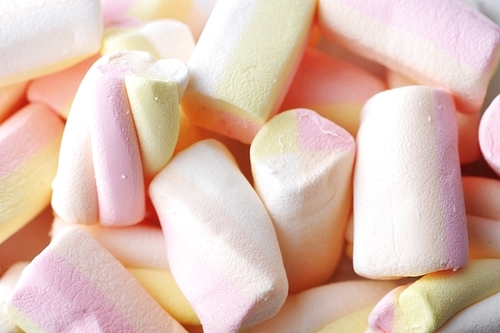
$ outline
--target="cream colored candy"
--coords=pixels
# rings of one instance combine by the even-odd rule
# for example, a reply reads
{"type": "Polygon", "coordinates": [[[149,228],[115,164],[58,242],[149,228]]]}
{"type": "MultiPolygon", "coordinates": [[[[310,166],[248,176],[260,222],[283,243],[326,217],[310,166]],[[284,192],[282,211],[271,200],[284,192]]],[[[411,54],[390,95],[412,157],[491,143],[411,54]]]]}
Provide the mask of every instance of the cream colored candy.
{"type": "Polygon", "coordinates": [[[457,132],[454,103],[449,93],[443,90],[422,86],[409,86],[390,90],[375,95],[364,106],[361,117],[361,124],[357,137],[357,151],[354,178],[354,239],[353,258],[355,271],[361,275],[372,278],[393,278],[405,276],[417,276],[442,269],[458,269],[466,264],[468,256],[467,230],[457,144],[457,132]]]}
{"type": "Polygon", "coordinates": [[[17,282],[18,281],[23,269],[28,265],[28,262],[18,262],[10,267],[0,278],[0,332],[5,333],[22,333],[21,329],[13,322],[7,312],[6,306],[8,298],[10,294],[14,289],[17,282]]]}
{"type": "Polygon", "coordinates": [[[500,193],[500,181],[496,179],[477,177],[462,177],[464,196],[467,215],[469,242],[470,258],[500,258],[500,212],[498,209],[500,193]]]}
{"type": "Polygon", "coordinates": [[[45,105],[37,103],[31,103],[16,113],[0,125],[0,243],[19,230],[43,210],[50,202],[51,191],[50,184],[56,172],[59,148],[64,125],[62,121],[45,105]]]}
{"type": "Polygon", "coordinates": [[[195,144],[176,155],[170,162],[154,179],[149,190],[152,201],[157,211],[164,232],[168,259],[171,271],[177,283],[198,316],[206,332],[237,332],[251,327],[275,315],[283,304],[288,292],[288,284],[275,232],[270,218],[258,196],[239,170],[229,151],[220,143],[214,140],[205,140],[195,144]]]}
{"type": "Polygon", "coordinates": [[[406,1],[392,0],[383,2],[367,0],[320,0],[318,10],[319,24],[326,37],[337,42],[359,54],[381,63],[392,69],[403,73],[419,83],[449,89],[454,97],[459,110],[466,113],[474,113],[479,111],[485,97],[488,84],[497,66],[500,53],[500,28],[489,19],[466,4],[455,0],[416,0],[406,1]]]}
{"type": "Polygon", "coordinates": [[[0,45],[2,45],[2,51],[0,55],[0,87],[6,86],[25,81],[67,68],[93,54],[99,51],[102,33],[102,25],[101,6],[99,0],[43,0],[39,1],[1,1],[0,6],[0,12],[2,16],[0,23],[0,45]]]}
{"type": "Polygon", "coordinates": [[[326,325],[351,313],[357,311],[375,303],[397,284],[390,282],[356,280],[358,281],[346,281],[328,284],[305,290],[303,292],[289,296],[279,313],[272,318],[251,329],[246,332],[253,333],[270,333],[293,332],[298,333],[315,332],[326,325]]]}
{"type": "Polygon", "coordinates": [[[347,218],[351,209],[352,195],[351,185],[355,151],[355,141],[349,133],[329,120],[308,109],[295,109],[278,114],[265,124],[257,134],[251,145],[250,155],[255,188],[271,217],[275,227],[289,283],[290,292],[295,293],[323,283],[332,275],[340,259],[344,243],[344,231],[347,218]]]}
{"type": "Polygon", "coordinates": [[[369,320],[370,328],[375,332],[405,332],[409,330],[418,328],[417,332],[434,332],[459,311],[475,303],[500,292],[500,281],[498,277],[500,273],[500,259],[471,260],[466,267],[455,272],[450,270],[428,274],[410,285],[397,287],[381,299],[370,315],[369,320]]]}
{"type": "Polygon", "coordinates": [[[191,32],[185,24],[179,21],[168,19],[163,19],[150,22],[141,27],[123,28],[110,28],[104,32],[101,50],[101,54],[106,54],[121,50],[137,50],[146,51],[152,54],[158,59],[177,58],[187,62],[195,46],[195,42],[191,32]]]}
{"type": "Polygon", "coordinates": [[[481,119],[479,127],[479,144],[484,158],[493,171],[498,175],[500,175],[500,156],[499,152],[500,144],[500,136],[497,129],[500,123],[500,95],[498,95],[486,109],[481,119]]]}
{"type": "Polygon", "coordinates": [[[186,114],[195,125],[203,127],[249,144],[258,130],[267,120],[277,112],[300,60],[312,22],[316,1],[312,0],[295,0],[291,1],[279,0],[262,1],[258,0],[218,0],[188,63],[190,70],[190,80],[186,94],[182,101],[182,106],[186,114]]]}
{"type": "Polygon", "coordinates": [[[89,235],[74,225],[65,229],[25,268],[7,304],[8,313],[17,325],[27,332],[152,332],[186,332],[186,330],[167,313],[159,305],[141,286],[138,282],[117,260],[89,235]]]}
{"type": "MultiPolygon", "coordinates": [[[[466,164],[476,162],[481,156],[478,134],[479,125],[481,117],[481,113],[467,114],[463,113],[458,110],[457,114],[458,136],[458,145],[460,161],[461,164],[466,164]]],[[[412,85],[417,83],[404,75],[388,69],[387,74],[387,80],[389,88],[394,88],[412,85]]]]}
{"type": "Polygon", "coordinates": [[[375,304],[373,304],[348,314],[330,323],[314,333],[367,333],[366,331],[368,328],[368,317],[373,308],[375,304]]]}

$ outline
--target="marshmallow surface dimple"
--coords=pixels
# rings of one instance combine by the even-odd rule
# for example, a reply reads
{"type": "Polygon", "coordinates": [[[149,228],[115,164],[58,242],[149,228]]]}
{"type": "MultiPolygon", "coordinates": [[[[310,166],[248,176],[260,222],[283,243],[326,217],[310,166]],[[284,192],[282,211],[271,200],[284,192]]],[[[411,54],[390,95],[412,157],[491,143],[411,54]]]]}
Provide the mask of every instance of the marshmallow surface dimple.
{"type": "Polygon", "coordinates": [[[439,270],[460,268],[467,263],[468,253],[467,229],[458,153],[456,120],[454,104],[450,94],[443,90],[422,86],[410,86],[389,90],[375,95],[364,106],[361,117],[361,124],[357,137],[357,151],[354,178],[354,238],[353,259],[355,271],[360,275],[372,278],[392,278],[406,276],[417,276],[439,270]]]}
{"type": "Polygon", "coordinates": [[[219,0],[216,4],[188,63],[190,70],[190,81],[182,105],[186,114],[195,125],[203,127],[246,143],[250,143],[258,129],[272,116],[276,113],[298,65],[312,22],[316,1],[312,0],[296,0],[292,1],[276,0],[219,0]]]}
{"type": "Polygon", "coordinates": [[[205,140],[195,144],[176,155],[162,171],[152,181],[149,192],[159,217],[165,237],[167,255],[172,275],[198,316],[205,332],[236,332],[253,326],[275,315],[283,304],[288,292],[288,284],[276,235],[270,218],[258,196],[238,168],[235,161],[225,146],[215,140],[205,140]]]}
{"type": "Polygon", "coordinates": [[[53,242],[25,268],[7,304],[9,315],[25,332],[179,332],[187,332],[170,315],[161,308],[120,263],[89,235],[74,225],[62,231],[53,242]]]}
{"type": "Polygon", "coordinates": [[[294,293],[324,283],[331,276],[339,261],[344,243],[343,239],[345,226],[351,208],[352,194],[351,187],[355,148],[355,141],[348,132],[309,109],[295,109],[278,114],[262,127],[252,142],[250,153],[254,186],[271,217],[277,234],[290,287],[290,292],[294,293]]]}
{"type": "Polygon", "coordinates": [[[451,0],[413,0],[409,1],[389,0],[380,1],[362,0],[320,0],[318,12],[319,24],[326,37],[339,42],[344,46],[405,75],[423,84],[445,88],[451,91],[456,101],[457,109],[467,113],[477,112],[481,108],[488,84],[496,68],[500,52],[500,28],[485,16],[461,1],[451,0]]]}
{"type": "Polygon", "coordinates": [[[40,1],[1,1],[0,6],[1,19],[0,24],[0,45],[2,45],[2,51],[0,55],[0,87],[28,80],[67,68],[74,64],[99,51],[102,34],[102,18],[100,0],[42,0],[40,1]]]}

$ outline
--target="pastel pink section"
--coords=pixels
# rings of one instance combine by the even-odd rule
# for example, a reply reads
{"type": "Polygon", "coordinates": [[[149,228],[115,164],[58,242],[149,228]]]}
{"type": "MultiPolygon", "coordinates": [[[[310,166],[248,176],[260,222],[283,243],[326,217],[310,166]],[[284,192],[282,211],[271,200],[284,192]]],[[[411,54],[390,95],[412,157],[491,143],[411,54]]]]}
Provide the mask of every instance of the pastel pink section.
{"type": "Polygon", "coordinates": [[[461,172],[458,151],[458,131],[454,103],[451,96],[446,91],[438,91],[435,95],[435,114],[437,118],[435,121],[436,143],[438,156],[439,177],[442,197],[443,220],[447,262],[443,269],[456,269],[466,265],[468,257],[468,247],[467,226],[463,191],[461,183],[461,172]]]}
{"type": "Polygon", "coordinates": [[[311,110],[305,109],[297,109],[295,112],[297,118],[298,134],[300,150],[303,151],[324,151],[347,150],[351,150],[354,145],[354,141],[351,135],[346,130],[311,110]],[[327,134],[327,136],[322,134],[327,134]]]}
{"type": "Polygon", "coordinates": [[[370,314],[368,318],[368,323],[370,328],[376,332],[392,332],[394,324],[396,308],[396,303],[397,299],[402,291],[407,287],[404,286],[399,286],[392,290],[383,297],[376,305],[370,314]]]}
{"type": "Polygon", "coordinates": [[[280,109],[284,111],[301,107],[309,107],[320,104],[333,104],[337,103],[360,104],[360,108],[370,97],[377,93],[386,89],[385,83],[380,79],[360,68],[352,64],[333,58],[313,49],[307,49],[302,59],[297,72],[294,78],[280,109]]]}
{"type": "Polygon", "coordinates": [[[354,9],[385,24],[409,33],[420,39],[426,40],[438,48],[446,52],[476,70],[481,71],[487,70],[491,65],[490,53],[492,48],[498,41],[498,27],[478,11],[462,1],[450,0],[412,0],[408,1],[394,0],[336,0],[354,9]]]}
{"type": "Polygon", "coordinates": [[[124,315],[115,308],[114,304],[83,275],[54,251],[45,251],[43,255],[25,269],[23,276],[24,283],[20,285],[13,295],[11,302],[17,309],[34,323],[48,332],[136,332],[124,315]]]}
{"type": "Polygon", "coordinates": [[[139,222],[144,218],[145,210],[145,193],[142,166],[137,137],[124,83],[124,77],[131,71],[127,69],[119,69],[113,65],[101,65],[96,68],[96,80],[94,88],[95,100],[89,106],[90,115],[89,122],[92,150],[98,196],[100,222],[104,225],[131,225],[139,222]]]}
{"type": "Polygon", "coordinates": [[[47,106],[37,103],[32,103],[20,110],[0,125],[0,179],[7,177],[19,167],[25,163],[47,145],[55,139],[60,137],[64,126],[62,120],[57,117],[47,106]]]}
{"type": "Polygon", "coordinates": [[[500,176],[500,95],[493,100],[484,113],[481,119],[479,129],[479,140],[481,151],[488,165],[500,176]]]}
{"type": "Polygon", "coordinates": [[[127,12],[133,3],[139,0],[100,0],[102,9],[103,20],[106,26],[110,25],[110,22],[122,20],[126,15],[127,12]]]}

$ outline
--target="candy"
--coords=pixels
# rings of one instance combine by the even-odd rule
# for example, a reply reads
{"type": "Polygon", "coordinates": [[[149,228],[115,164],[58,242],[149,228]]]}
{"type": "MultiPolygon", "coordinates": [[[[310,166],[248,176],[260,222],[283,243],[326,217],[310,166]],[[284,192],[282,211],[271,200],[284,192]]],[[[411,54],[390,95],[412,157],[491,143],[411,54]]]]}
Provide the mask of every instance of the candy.
{"type": "Polygon", "coordinates": [[[26,103],[25,92],[26,92],[27,82],[23,82],[6,87],[0,89],[0,123],[1,123],[19,109],[26,103]]]}
{"type": "Polygon", "coordinates": [[[294,293],[326,282],[336,268],[344,245],[343,232],[351,207],[352,194],[351,189],[355,147],[355,142],[351,135],[340,127],[310,110],[304,109],[296,109],[279,114],[264,125],[253,140],[250,151],[252,170],[255,188],[271,217],[276,231],[289,283],[290,292],[294,293]]]}
{"type": "Polygon", "coordinates": [[[497,131],[498,125],[500,122],[500,96],[497,96],[488,107],[483,114],[479,127],[479,142],[482,153],[489,166],[498,174],[500,174],[500,156],[498,153],[500,145],[500,137],[497,131]]]}
{"type": "Polygon", "coordinates": [[[51,244],[25,268],[15,288],[7,305],[7,309],[11,317],[22,330],[29,332],[56,332],[69,331],[92,332],[98,331],[109,332],[186,332],[179,324],[154,301],[118,261],[103,248],[90,236],[76,227],[70,227],[63,230],[51,244]]]}
{"type": "Polygon", "coordinates": [[[146,51],[154,55],[158,59],[162,59],[177,58],[187,62],[191,53],[195,46],[195,42],[189,28],[181,22],[169,19],[157,20],[148,23],[143,26],[130,28],[110,28],[104,32],[101,53],[106,54],[121,50],[139,50],[146,51]]]}
{"type": "Polygon", "coordinates": [[[22,332],[19,328],[10,318],[7,313],[7,300],[10,294],[14,289],[21,274],[23,269],[28,265],[28,262],[18,262],[10,267],[2,276],[0,279],[0,327],[2,332],[7,333],[20,333],[22,332]]]}
{"type": "Polygon", "coordinates": [[[145,205],[144,176],[147,182],[167,163],[173,152],[178,135],[179,121],[177,101],[185,86],[187,77],[187,67],[174,60],[161,60],[156,63],[151,54],[135,51],[123,51],[104,56],[95,63],[87,73],[80,86],[68,118],[63,139],[57,175],[53,183],[52,204],[57,215],[68,222],[93,223],[98,221],[105,225],[131,225],[141,221],[145,214],[145,205]],[[148,133],[151,127],[161,125],[155,132],[148,133]]]}
{"type": "Polygon", "coordinates": [[[248,333],[295,332],[315,332],[327,324],[350,313],[363,308],[377,301],[395,285],[393,282],[372,281],[346,281],[328,284],[309,289],[297,294],[289,296],[279,313],[271,319],[249,330],[248,333]]]}
{"type": "Polygon", "coordinates": [[[338,60],[312,49],[307,49],[304,55],[288,92],[281,106],[282,111],[297,108],[307,108],[311,109],[345,129],[355,137],[359,126],[359,114],[364,103],[373,95],[386,89],[386,85],[383,81],[360,68],[347,62],[338,60]]]}
{"type": "Polygon", "coordinates": [[[251,327],[275,315],[281,307],[287,295],[288,285],[278,244],[271,220],[258,196],[238,169],[233,158],[225,147],[215,140],[205,140],[191,146],[177,155],[153,180],[149,190],[152,201],[157,211],[164,232],[167,255],[171,271],[176,281],[198,316],[206,332],[234,332],[251,327]]]}
{"type": "Polygon", "coordinates": [[[2,18],[0,25],[0,45],[2,45],[0,76],[0,87],[6,86],[25,81],[67,68],[93,54],[99,50],[102,33],[101,5],[98,0],[45,0],[41,1],[11,1],[3,2],[1,6],[2,18]]]}
{"type": "Polygon", "coordinates": [[[258,130],[268,119],[276,113],[293,76],[305,46],[306,38],[309,32],[315,8],[315,0],[296,0],[292,1],[277,0],[267,1],[219,0],[216,4],[188,63],[190,70],[190,81],[182,105],[187,116],[195,125],[209,129],[249,144],[258,130]]]}
{"type": "Polygon", "coordinates": [[[441,326],[451,317],[460,310],[474,303],[500,292],[500,282],[497,277],[500,272],[500,260],[495,259],[471,260],[466,267],[456,272],[446,271],[429,274],[410,285],[397,287],[381,299],[370,315],[369,320],[370,328],[376,332],[403,332],[417,327],[420,332],[433,332],[441,326]]]}
{"type": "Polygon", "coordinates": [[[371,59],[381,63],[394,70],[401,72],[420,83],[446,88],[452,91],[456,101],[457,109],[467,113],[473,113],[479,110],[485,96],[488,83],[496,68],[500,50],[500,28],[484,16],[467,5],[456,0],[444,0],[440,1],[426,0],[372,2],[368,0],[319,0],[319,23],[325,36],[340,43],[344,46],[371,59]]]}
{"type": "Polygon", "coordinates": [[[49,204],[51,195],[50,184],[56,172],[58,150],[63,130],[63,123],[50,109],[41,104],[33,103],[20,110],[0,125],[0,145],[1,149],[0,158],[0,203],[1,207],[0,214],[0,244],[24,226],[49,204]]]}
{"type": "Polygon", "coordinates": [[[457,134],[454,104],[450,95],[442,90],[420,86],[409,86],[380,93],[371,98],[365,105],[362,111],[360,128],[357,137],[357,151],[354,178],[354,247],[353,258],[355,271],[361,275],[372,278],[391,278],[405,276],[417,276],[439,270],[460,268],[466,264],[468,256],[465,210],[461,182],[457,146],[457,134]]]}

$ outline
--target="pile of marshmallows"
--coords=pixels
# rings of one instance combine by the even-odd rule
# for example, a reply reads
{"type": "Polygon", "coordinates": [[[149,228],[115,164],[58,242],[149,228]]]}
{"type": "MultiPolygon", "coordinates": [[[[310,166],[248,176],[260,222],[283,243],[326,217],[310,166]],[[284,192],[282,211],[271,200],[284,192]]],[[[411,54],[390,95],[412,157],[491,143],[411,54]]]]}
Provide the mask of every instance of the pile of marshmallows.
{"type": "Polygon", "coordinates": [[[50,205],[54,215],[50,244],[31,261],[13,264],[0,279],[0,332],[324,332],[500,332],[500,200],[500,98],[500,75],[495,75],[500,53],[500,6],[497,1],[425,0],[218,0],[209,15],[192,0],[100,0],[7,0],[0,8],[0,243],[10,238],[50,205]],[[493,176],[462,176],[461,166],[485,160],[493,176]]]}

